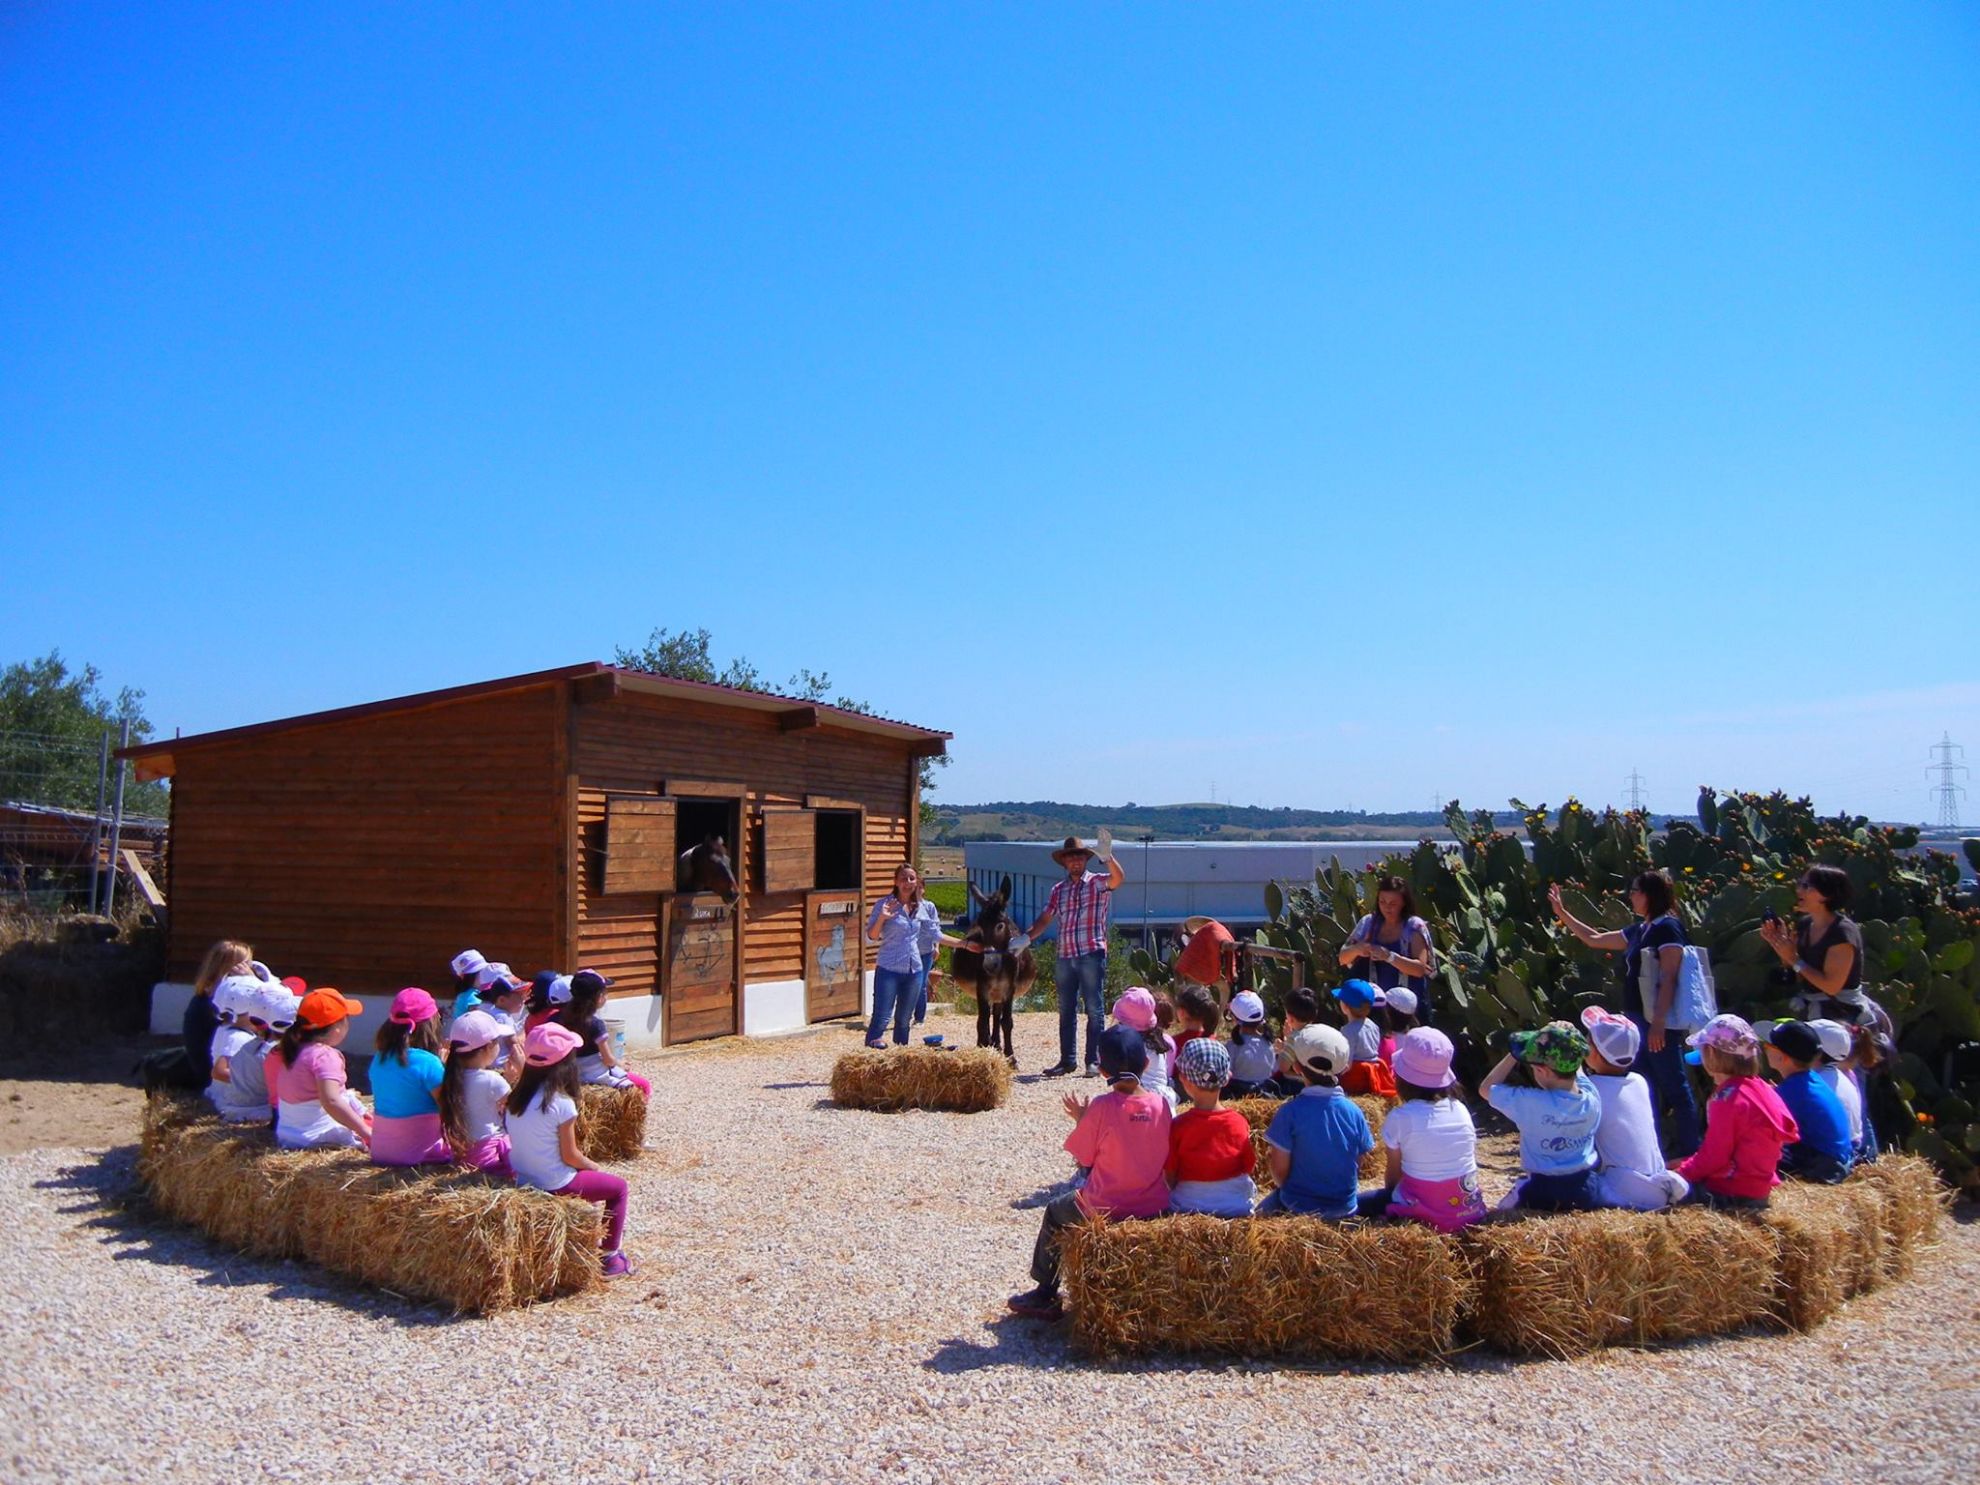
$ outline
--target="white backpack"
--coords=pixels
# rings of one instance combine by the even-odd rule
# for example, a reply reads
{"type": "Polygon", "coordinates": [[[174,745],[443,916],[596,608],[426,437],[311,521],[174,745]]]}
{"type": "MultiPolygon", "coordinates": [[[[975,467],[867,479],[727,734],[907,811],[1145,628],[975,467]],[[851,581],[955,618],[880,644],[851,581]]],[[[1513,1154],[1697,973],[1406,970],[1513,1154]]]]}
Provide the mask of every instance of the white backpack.
{"type": "MultiPolygon", "coordinates": [[[[1684,945],[1669,1019],[1667,1029],[1689,1031],[1703,1028],[1718,1012],[1715,986],[1708,950],[1694,945],[1684,945]]],[[[1655,1004],[1660,967],[1657,954],[1645,952],[1640,959],[1639,978],[1642,1003],[1646,1010],[1655,1004]]]]}

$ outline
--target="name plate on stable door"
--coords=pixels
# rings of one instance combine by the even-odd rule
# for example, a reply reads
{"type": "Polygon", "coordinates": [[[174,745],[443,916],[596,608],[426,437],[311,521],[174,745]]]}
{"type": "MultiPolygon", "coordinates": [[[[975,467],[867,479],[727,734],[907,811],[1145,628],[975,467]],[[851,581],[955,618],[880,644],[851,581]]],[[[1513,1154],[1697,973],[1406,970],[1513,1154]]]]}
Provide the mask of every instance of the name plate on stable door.
{"type": "Polygon", "coordinates": [[[856,908],[856,903],[849,901],[823,903],[818,906],[817,912],[819,917],[854,915],[856,908]]]}

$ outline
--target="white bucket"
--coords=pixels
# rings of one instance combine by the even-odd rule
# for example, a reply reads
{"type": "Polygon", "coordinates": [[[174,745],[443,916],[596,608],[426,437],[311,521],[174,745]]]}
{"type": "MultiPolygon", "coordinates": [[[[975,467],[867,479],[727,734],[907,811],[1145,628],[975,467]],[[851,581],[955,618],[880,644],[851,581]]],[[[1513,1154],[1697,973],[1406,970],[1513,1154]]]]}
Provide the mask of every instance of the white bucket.
{"type": "Polygon", "coordinates": [[[600,1017],[606,1029],[606,1034],[615,1060],[623,1062],[626,1055],[626,1024],[623,1019],[608,1017],[600,1017]]]}

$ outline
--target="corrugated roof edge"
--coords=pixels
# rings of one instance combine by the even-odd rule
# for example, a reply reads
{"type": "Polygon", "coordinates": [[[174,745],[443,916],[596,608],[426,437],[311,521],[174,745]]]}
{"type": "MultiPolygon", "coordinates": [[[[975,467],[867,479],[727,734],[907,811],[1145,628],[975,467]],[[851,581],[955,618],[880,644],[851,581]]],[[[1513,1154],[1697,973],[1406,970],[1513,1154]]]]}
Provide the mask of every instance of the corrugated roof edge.
{"type": "Polygon", "coordinates": [[[954,734],[892,719],[783,696],[710,683],[680,680],[594,661],[571,666],[173,738],[157,740],[117,751],[117,756],[137,760],[165,755],[190,747],[200,747],[304,727],[335,724],[399,710],[418,708],[543,685],[603,676],[651,684],[651,689],[703,697],[712,703],[739,705],[752,710],[778,710],[815,706],[819,713],[852,729],[882,733],[906,740],[949,740],[954,734]]]}

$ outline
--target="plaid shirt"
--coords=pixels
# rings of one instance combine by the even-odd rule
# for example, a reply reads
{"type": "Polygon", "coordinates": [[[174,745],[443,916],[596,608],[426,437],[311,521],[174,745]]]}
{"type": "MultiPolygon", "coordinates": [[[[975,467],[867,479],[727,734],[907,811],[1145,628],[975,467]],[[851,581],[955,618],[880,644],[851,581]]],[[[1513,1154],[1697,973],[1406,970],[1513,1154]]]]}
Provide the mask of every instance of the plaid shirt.
{"type": "Polygon", "coordinates": [[[1068,877],[1055,884],[1048,898],[1047,910],[1053,914],[1057,929],[1058,954],[1068,956],[1107,951],[1111,889],[1107,874],[1087,870],[1077,882],[1068,877]]]}

